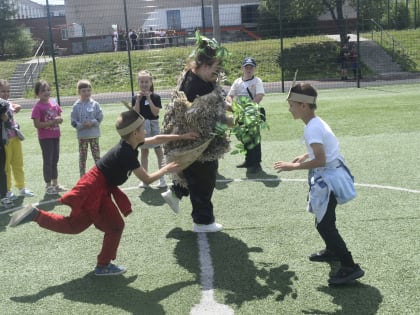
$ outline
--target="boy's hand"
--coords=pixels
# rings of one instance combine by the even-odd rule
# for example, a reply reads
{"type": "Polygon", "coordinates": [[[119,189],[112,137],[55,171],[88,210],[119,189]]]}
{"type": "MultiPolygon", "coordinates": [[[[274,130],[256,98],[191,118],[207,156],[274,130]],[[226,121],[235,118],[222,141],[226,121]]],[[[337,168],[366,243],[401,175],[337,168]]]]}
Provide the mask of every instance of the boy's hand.
{"type": "Polygon", "coordinates": [[[187,132],[189,133],[185,133],[181,135],[180,134],[181,139],[187,140],[191,140],[198,139],[200,135],[198,133],[194,132],[187,132]]]}
{"type": "Polygon", "coordinates": [[[171,172],[176,173],[182,171],[182,170],[178,163],[174,162],[171,162],[167,164],[164,167],[166,172],[171,172]]]}
{"type": "Polygon", "coordinates": [[[274,164],[274,168],[277,172],[286,171],[290,171],[295,169],[295,167],[299,164],[291,162],[289,162],[279,161],[274,164]]]}

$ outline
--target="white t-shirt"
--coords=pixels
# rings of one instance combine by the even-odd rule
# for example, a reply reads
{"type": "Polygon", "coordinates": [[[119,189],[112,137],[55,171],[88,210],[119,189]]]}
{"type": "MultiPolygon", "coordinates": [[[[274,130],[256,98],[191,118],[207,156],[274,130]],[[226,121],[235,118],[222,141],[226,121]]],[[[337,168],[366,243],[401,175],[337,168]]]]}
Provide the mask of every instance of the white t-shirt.
{"type": "Polygon", "coordinates": [[[328,124],[320,118],[316,116],[308,122],[304,129],[304,137],[310,159],[312,160],[315,158],[314,153],[310,145],[314,143],[322,144],[323,145],[326,157],[326,163],[330,162],[336,159],[340,156],[339,145],[338,140],[328,124]]]}
{"type": "Polygon", "coordinates": [[[247,87],[252,95],[253,100],[257,94],[265,94],[263,83],[261,79],[255,76],[253,78],[249,80],[243,81],[242,77],[239,78],[234,81],[232,85],[228,94],[228,96],[234,97],[243,96],[250,98],[250,96],[247,90],[247,87]]]}

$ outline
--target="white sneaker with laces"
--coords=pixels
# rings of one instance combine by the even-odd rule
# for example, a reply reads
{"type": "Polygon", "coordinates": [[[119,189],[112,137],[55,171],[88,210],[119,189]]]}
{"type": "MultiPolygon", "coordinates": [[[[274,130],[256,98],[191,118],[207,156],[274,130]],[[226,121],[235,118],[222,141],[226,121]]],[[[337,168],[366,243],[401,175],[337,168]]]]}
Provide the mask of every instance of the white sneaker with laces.
{"type": "Polygon", "coordinates": [[[179,205],[180,199],[177,198],[174,192],[172,192],[169,188],[166,192],[160,194],[170,207],[176,214],[179,213],[180,210],[179,205]]]}
{"type": "Polygon", "coordinates": [[[33,197],[34,195],[34,193],[30,190],[26,188],[23,188],[19,190],[21,196],[26,197],[33,197]]]}
{"type": "Polygon", "coordinates": [[[223,226],[222,225],[215,222],[211,224],[198,224],[194,223],[193,227],[193,231],[197,233],[214,232],[218,232],[222,230],[223,228],[223,226]]]}

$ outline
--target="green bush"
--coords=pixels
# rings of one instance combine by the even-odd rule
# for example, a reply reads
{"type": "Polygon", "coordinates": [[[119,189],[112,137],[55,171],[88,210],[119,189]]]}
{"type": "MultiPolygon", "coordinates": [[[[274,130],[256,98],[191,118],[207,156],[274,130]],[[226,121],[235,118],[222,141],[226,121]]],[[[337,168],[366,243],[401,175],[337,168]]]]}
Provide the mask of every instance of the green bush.
{"type": "Polygon", "coordinates": [[[19,28],[17,35],[15,39],[6,41],[5,50],[7,54],[12,56],[16,58],[30,57],[32,55],[34,46],[35,46],[35,42],[32,38],[30,32],[23,28],[19,28]]]}

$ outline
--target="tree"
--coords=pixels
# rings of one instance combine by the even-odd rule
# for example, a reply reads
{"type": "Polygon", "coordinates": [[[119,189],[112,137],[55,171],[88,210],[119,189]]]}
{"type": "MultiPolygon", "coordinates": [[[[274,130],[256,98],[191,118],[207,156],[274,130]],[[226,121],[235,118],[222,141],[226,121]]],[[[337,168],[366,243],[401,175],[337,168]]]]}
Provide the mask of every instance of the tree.
{"type": "Polygon", "coordinates": [[[5,50],[6,42],[15,38],[19,32],[19,28],[18,27],[13,19],[16,15],[17,11],[11,3],[7,0],[0,0],[0,56],[5,56],[5,50]]]}
{"type": "MultiPolygon", "coordinates": [[[[304,21],[311,17],[317,18],[324,13],[329,12],[333,21],[335,22],[342,44],[346,41],[347,37],[346,22],[343,13],[343,5],[345,4],[346,0],[296,0],[292,1],[288,0],[261,0],[260,5],[260,11],[267,12],[279,18],[279,12],[281,12],[282,26],[287,26],[298,20],[304,21]]],[[[381,11],[377,17],[381,17],[383,13],[383,9],[387,0],[359,0],[359,8],[364,18],[374,18],[373,11],[380,9],[381,11]]],[[[350,6],[356,9],[358,0],[347,0],[350,6]]]]}

